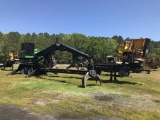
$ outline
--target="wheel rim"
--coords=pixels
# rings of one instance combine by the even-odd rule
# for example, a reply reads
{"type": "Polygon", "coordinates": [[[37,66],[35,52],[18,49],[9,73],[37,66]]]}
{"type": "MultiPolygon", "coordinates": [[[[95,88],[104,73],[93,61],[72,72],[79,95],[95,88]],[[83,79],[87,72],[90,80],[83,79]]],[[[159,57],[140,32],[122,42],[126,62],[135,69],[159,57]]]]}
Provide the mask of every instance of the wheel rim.
{"type": "Polygon", "coordinates": [[[34,71],[32,70],[34,69],[30,68],[28,70],[28,75],[34,71]]]}

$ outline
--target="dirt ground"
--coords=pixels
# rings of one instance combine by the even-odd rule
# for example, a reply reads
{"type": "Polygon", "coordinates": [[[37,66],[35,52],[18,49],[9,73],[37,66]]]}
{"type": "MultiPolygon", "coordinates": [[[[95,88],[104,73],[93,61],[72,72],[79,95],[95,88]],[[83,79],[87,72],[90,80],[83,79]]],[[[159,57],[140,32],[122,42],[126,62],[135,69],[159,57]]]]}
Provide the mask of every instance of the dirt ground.
{"type": "Polygon", "coordinates": [[[106,118],[105,116],[101,116],[97,115],[98,116],[92,116],[88,118],[84,118],[82,119],[78,117],[71,117],[66,114],[66,115],[55,116],[47,115],[43,116],[39,114],[31,112],[30,113],[27,109],[18,107],[17,106],[7,105],[0,105],[0,120],[124,120],[118,117],[114,117],[106,118]]]}
{"type": "MultiPolygon", "coordinates": [[[[143,96],[135,96],[135,95],[130,98],[130,97],[123,98],[123,97],[113,94],[109,94],[97,93],[99,94],[95,94],[92,96],[93,98],[94,99],[105,104],[105,102],[117,104],[121,104],[122,106],[129,107],[137,109],[154,110],[160,111],[160,109],[155,102],[151,99],[152,97],[147,95],[142,97],[143,96]],[[133,104],[136,103],[132,101],[138,100],[139,101],[135,102],[139,104],[133,104]]],[[[78,118],[80,117],[77,116],[71,117],[66,114],[67,115],[63,115],[57,116],[47,115],[43,116],[39,114],[31,112],[26,108],[21,108],[17,106],[9,105],[0,105],[0,120],[83,120],[78,118]]],[[[117,117],[111,118],[107,118],[104,116],[90,116],[90,118],[85,118],[85,120],[95,120],[93,119],[100,120],[124,120],[123,118],[117,117]]],[[[35,104],[41,103],[42,106],[42,103],[47,104],[47,101],[43,100],[45,101],[38,102],[35,104]]]]}
{"type": "Polygon", "coordinates": [[[53,117],[49,116],[42,116],[38,114],[29,112],[27,109],[21,108],[16,106],[6,105],[0,105],[0,120],[55,120],[53,117]]]}
{"type": "MultiPolygon", "coordinates": [[[[82,120],[84,119],[80,119],[76,117],[77,118],[71,118],[67,115],[55,116],[47,115],[43,116],[39,114],[31,112],[25,108],[21,108],[16,106],[8,105],[0,105],[0,120],[82,120]]],[[[96,120],[106,120],[105,118],[103,119],[103,117],[99,116],[97,116],[98,119],[96,120]]],[[[91,119],[89,118],[85,119],[86,120],[92,120],[92,117],[91,119]]]]}

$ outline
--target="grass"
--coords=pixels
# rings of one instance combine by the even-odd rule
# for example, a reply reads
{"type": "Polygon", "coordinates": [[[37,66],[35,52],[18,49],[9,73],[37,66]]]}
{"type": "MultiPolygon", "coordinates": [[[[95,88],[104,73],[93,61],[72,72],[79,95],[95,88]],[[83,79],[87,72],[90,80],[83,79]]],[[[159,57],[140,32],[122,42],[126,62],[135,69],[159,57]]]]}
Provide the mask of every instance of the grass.
{"type": "Polygon", "coordinates": [[[160,70],[154,71],[150,74],[146,74],[145,72],[139,73],[131,73],[131,77],[118,78],[118,81],[110,83],[108,73],[102,73],[101,78],[103,82],[101,86],[96,84],[95,80],[88,80],[86,89],[81,87],[81,83],[82,75],[68,74],[61,74],[55,75],[49,72],[48,76],[41,76],[41,78],[32,77],[30,78],[24,78],[25,75],[18,74],[10,76],[5,75],[10,71],[2,71],[1,69],[0,74],[1,77],[0,82],[0,104],[7,104],[16,105],[21,107],[25,107],[32,111],[45,115],[50,114],[48,115],[57,116],[62,119],[64,118],[73,119],[88,119],[86,118],[95,119],[122,119],[133,120],[137,119],[142,120],[152,120],[150,119],[159,120],[160,118],[160,82],[159,77],[160,70]]]}

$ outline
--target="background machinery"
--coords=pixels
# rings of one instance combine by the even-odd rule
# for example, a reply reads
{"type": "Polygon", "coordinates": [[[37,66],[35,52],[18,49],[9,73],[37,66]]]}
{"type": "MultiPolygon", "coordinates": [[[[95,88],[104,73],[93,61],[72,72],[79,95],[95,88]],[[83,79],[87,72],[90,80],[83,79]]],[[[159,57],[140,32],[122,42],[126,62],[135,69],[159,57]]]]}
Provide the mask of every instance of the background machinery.
{"type": "Polygon", "coordinates": [[[146,66],[153,69],[158,69],[160,66],[160,58],[158,57],[154,57],[152,58],[147,58],[146,61],[146,66]]]}
{"type": "MultiPolygon", "coordinates": [[[[121,65],[120,63],[116,64],[116,62],[112,62],[115,64],[99,64],[95,65],[95,69],[100,73],[102,71],[111,71],[111,75],[113,71],[116,74],[117,71],[121,77],[126,76],[130,74],[130,71],[140,71],[142,70],[142,66],[143,58],[147,57],[146,56],[146,53],[148,53],[149,45],[151,40],[147,38],[142,38],[140,39],[130,39],[123,41],[117,46],[116,51],[117,56],[121,61],[121,65]]],[[[112,81],[112,76],[111,79],[112,81]]]]}
{"type": "Polygon", "coordinates": [[[13,69],[13,64],[18,64],[19,62],[19,52],[17,51],[13,51],[9,52],[9,54],[4,56],[0,56],[3,57],[1,61],[0,59],[1,64],[0,67],[3,67],[5,69],[7,67],[12,67],[12,71],[13,69]]]}
{"type": "Polygon", "coordinates": [[[137,61],[138,62],[144,61],[143,60],[144,57],[145,59],[147,52],[148,54],[149,45],[151,40],[147,38],[142,38],[140,39],[128,39],[124,41],[123,41],[117,46],[116,51],[117,56],[123,60],[123,62],[134,63],[137,61]]]}

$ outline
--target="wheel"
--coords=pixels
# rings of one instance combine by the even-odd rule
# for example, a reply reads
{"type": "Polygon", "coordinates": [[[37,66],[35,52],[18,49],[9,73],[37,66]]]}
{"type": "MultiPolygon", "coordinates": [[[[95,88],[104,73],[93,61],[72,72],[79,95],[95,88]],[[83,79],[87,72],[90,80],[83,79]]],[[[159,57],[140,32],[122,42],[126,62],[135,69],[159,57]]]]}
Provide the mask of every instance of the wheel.
{"type": "Polygon", "coordinates": [[[27,73],[26,68],[22,68],[20,72],[22,74],[26,74],[27,73]]]}
{"type": "Polygon", "coordinates": [[[27,72],[28,74],[28,75],[33,72],[33,68],[29,68],[27,72]]]}
{"type": "Polygon", "coordinates": [[[130,75],[130,71],[126,71],[126,76],[129,76],[130,75]]]}
{"type": "Polygon", "coordinates": [[[122,77],[129,76],[130,72],[125,70],[120,70],[118,73],[119,76],[122,77]]]}

